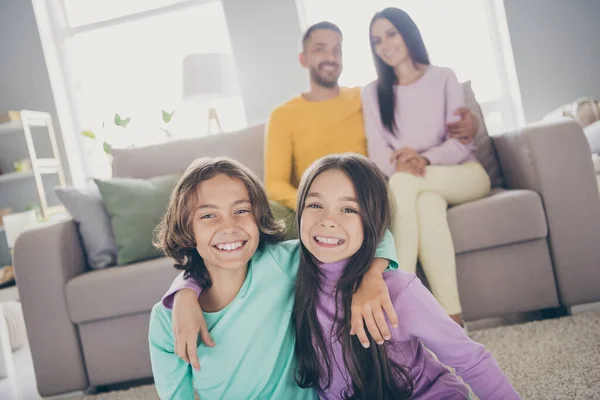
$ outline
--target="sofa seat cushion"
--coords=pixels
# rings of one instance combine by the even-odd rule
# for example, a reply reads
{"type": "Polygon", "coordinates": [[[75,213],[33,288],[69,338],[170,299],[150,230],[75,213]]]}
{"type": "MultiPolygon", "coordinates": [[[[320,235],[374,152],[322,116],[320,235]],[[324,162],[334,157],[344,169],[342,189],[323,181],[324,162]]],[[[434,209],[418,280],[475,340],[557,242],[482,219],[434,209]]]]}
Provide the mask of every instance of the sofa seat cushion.
{"type": "Polygon", "coordinates": [[[488,197],[453,207],[448,210],[448,221],[452,235],[455,248],[457,254],[536,239],[547,237],[547,225],[541,199],[536,192],[528,190],[517,190],[493,189],[488,197]]]}
{"type": "Polygon", "coordinates": [[[145,312],[149,312],[154,304],[160,301],[175,277],[180,272],[174,269],[172,260],[165,257],[121,267],[117,267],[92,271],[75,277],[66,284],[66,295],[70,316],[73,322],[78,324],[93,321],[145,312]]]}

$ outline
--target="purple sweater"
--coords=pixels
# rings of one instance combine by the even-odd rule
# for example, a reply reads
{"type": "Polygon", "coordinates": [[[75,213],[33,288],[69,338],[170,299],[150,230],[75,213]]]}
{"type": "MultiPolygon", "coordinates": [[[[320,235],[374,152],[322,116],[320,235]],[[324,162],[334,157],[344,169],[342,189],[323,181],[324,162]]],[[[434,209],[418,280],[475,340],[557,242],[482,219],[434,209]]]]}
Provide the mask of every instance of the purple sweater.
{"type": "Polygon", "coordinates": [[[455,165],[475,160],[474,144],[463,145],[457,140],[448,138],[447,122],[455,122],[460,118],[453,114],[458,108],[464,105],[463,89],[454,72],[449,68],[430,65],[424,75],[417,81],[411,84],[395,86],[396,103],[395,108],[395,116],[396,128],[395,135],[389,132],[383,125],[381,121],[376,90],[376,82],[372,82],[363,89],[362,100],[368,156],[377,164],[381,171],[389,177],[395,172],[395,165],[389,161],[393,151],[406,147],[412,148],[428,159],[432,165],[455,165]]]}
{"type": "MultiPolygon", "coordinates": [[[[440,362],[455,368],[456,371],[480,398],[488,400],[501,399],[508,400],[520,398],[491,355],[482,345],[472,341],[456,323],[449,318],[436,300],[415,275],[399,271],[388,271],[384,275],[400,324],[398,328],[392,330],[392,340],[388,344],[388,353],[395,362],[410,368],[414,386],[413,399],[467,399],[468,391],[465,385],[440,362]],[[427,349],[435,353],[440,361],[436,359],[427,349]]],[[[323,290],[318,295],[317,317],[325,333],[331,332],[332,325],[343,321],[341,316],[334,322],[335,308],[333,289],[347,262],[343,261],[335,263],[322,265],[326,280],[323,290]]],[[[347,374],[341,355],[341,345],[332,341],[327,334],[325,338],[330,347],[330,352],[336,360],[331,363],[333,367],[332,385],[328,393],[319,393],[322,399],[341,399],[340,392],[345,389],[347,374]]],[[[190,288],[200,294],[200,288],[193,279],[184,280],[181,273],[175,280],[163,298],[163,305],[167,308],[172,308],[174,293],[184,288],[190,288]]]]}
{"type": "MultiPolygon", "coordinates": [[[[468,390],[458,377],[449,371],[443,364],[453,367],[479,398],[488,400],[501,399],[506,400],[519,399],[519,396],[497,364],[491,354],[482,345],[471,340],[460,326],[450,319],[436,300],[415,275],[398,270],[385,272],[384,277],[399,320],[399,327],[391,331],[392,339],[387,343],[388,355],[395,362],[409,368],[414,384],[413,399],[468,399],[468,390]],[[439,361],[431,353],[435,353],[439,361]]],[[[336,360],[331,362],[333,373],[332,385],[328,392],[319,394],[322,399],[341,399],[340,393],[346,388],[346,383],[349,379],[341,353],[341,344],[330,338],[333,324],[343,323],[343,317],[338,315],[338,320],[334,322],[335,310],[334,288],[347,262],[342,261],[337,263],[321,265],[326,278],[322,289],[318,295],[317,317],[321,325],[330,350],[336,360]]]]}

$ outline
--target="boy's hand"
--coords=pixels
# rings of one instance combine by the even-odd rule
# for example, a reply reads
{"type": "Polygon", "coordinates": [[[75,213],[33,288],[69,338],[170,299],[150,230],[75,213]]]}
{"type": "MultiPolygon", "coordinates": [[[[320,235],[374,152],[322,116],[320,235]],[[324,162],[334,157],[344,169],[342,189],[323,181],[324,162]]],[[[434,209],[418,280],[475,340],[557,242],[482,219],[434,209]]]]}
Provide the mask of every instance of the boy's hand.
{"type": "MultiPolygon", "coordinates": [[[[380,345],[384,343],[384,339],[387,340],[391,339],[391,334],[383,311],[384,309],[393,327],[397,329],[398,323],[398,318],[390,298],[388,288],[384,280],[381,272],[374,268],[365,273],[363,280],[357,291],[352,297],[351,314],[351,335],[356,335],[365,348],[370,347],[369,340],[364,329],[365,323],[372,338],[380,345]]],[[[387,259],[384,264],[387,266],[387,259]]]]}
{"type": "Polygon", "coordinates": [[[175,353],[184,361],[191,364],[194,369],[200,370],[200,366],[197,353],[197,339],[199,334],[204,344],[210,347],[214,347],[215,343],[210,336],[207,327],[201,308],[199,304],[196,292],[191,289],[182,289],[175,294],[173,306],[172,319],[172,325],[175,341],[175,353]]]}

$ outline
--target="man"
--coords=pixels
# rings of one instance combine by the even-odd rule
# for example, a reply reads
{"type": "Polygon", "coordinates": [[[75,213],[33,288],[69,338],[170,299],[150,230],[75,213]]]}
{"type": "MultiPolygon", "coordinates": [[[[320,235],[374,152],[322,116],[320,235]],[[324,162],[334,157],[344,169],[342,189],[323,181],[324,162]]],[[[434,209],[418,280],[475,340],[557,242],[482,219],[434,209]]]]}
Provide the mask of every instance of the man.
{"type": "MultiPolygon", "coordinates": [[[[292,210],[296,209],[296,197],[299,181],[303,173],[315,160],[332,153],[352,152],[367,155],[366,143],[360,94],[360,88],[344,88],[337,84],[342,71],[342,32],[337,26],[329,22],[321,22],[309,27],[302,40],[302,51],[299,57],[301,65],[309,70],[310,78],[310,90],[278,107],[272,112],[267,126],[265,148],[265,184],[268,195],[271,200],[292,210]]],[[[461,120],[449,125],[450,135],[466,143],[471,142],[478,128],[478,120],[467,108],[463,107],[455,112],[461,115],[461,120]]],[[[274,210],[277,216],[290,218],[291,211],[275,206],[274,210]]]]}

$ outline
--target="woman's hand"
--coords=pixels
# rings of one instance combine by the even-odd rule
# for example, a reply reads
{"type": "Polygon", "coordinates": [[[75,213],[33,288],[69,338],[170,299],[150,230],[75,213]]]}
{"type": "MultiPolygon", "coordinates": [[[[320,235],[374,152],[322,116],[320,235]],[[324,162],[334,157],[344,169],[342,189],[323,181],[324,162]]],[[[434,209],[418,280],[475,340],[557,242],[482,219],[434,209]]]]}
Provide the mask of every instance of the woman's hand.
{"type": "Polygon", "coordinates": [[[374,264],[379,261],[384,268],[374,265],[364,276],[362,282],[358,289],[352,298],[351,311],[351,327],[350,334],[358,337],[363,347],[368,348],[370,343],[364,328],[365,324],[371,336],[377,344],[383,344],[385,340],[391,339],[390,331],[383,310],[387,315],[394,329],[398,327],[398,318],[390,298],[388,288],[383,278],[382,272],[388,265],[388,260],[382,259],[375,259],[374,264]]]}
{"type": "Polygon", "coordinates": [[[425,177],[425,167],[429,164],[429,160],[422,156],[412,148],[405,147],[399,150],[394,151],[390,161],[396,163],[396,172],[407,172],[419,177],[425,177]]]}
{"type": "Polygon", "coordinates": [[[174,346],[176,355],[184,361],[191,364],[194,369],[200,370],[200,366],[197,353],[197,339],[199,334],[204,344],[213,348],[215,344],[210,335],[195,291],[191,289],[182,289],[175,294],[173,306],[172,319],[172,328],[175,340],[174,346]]]}

